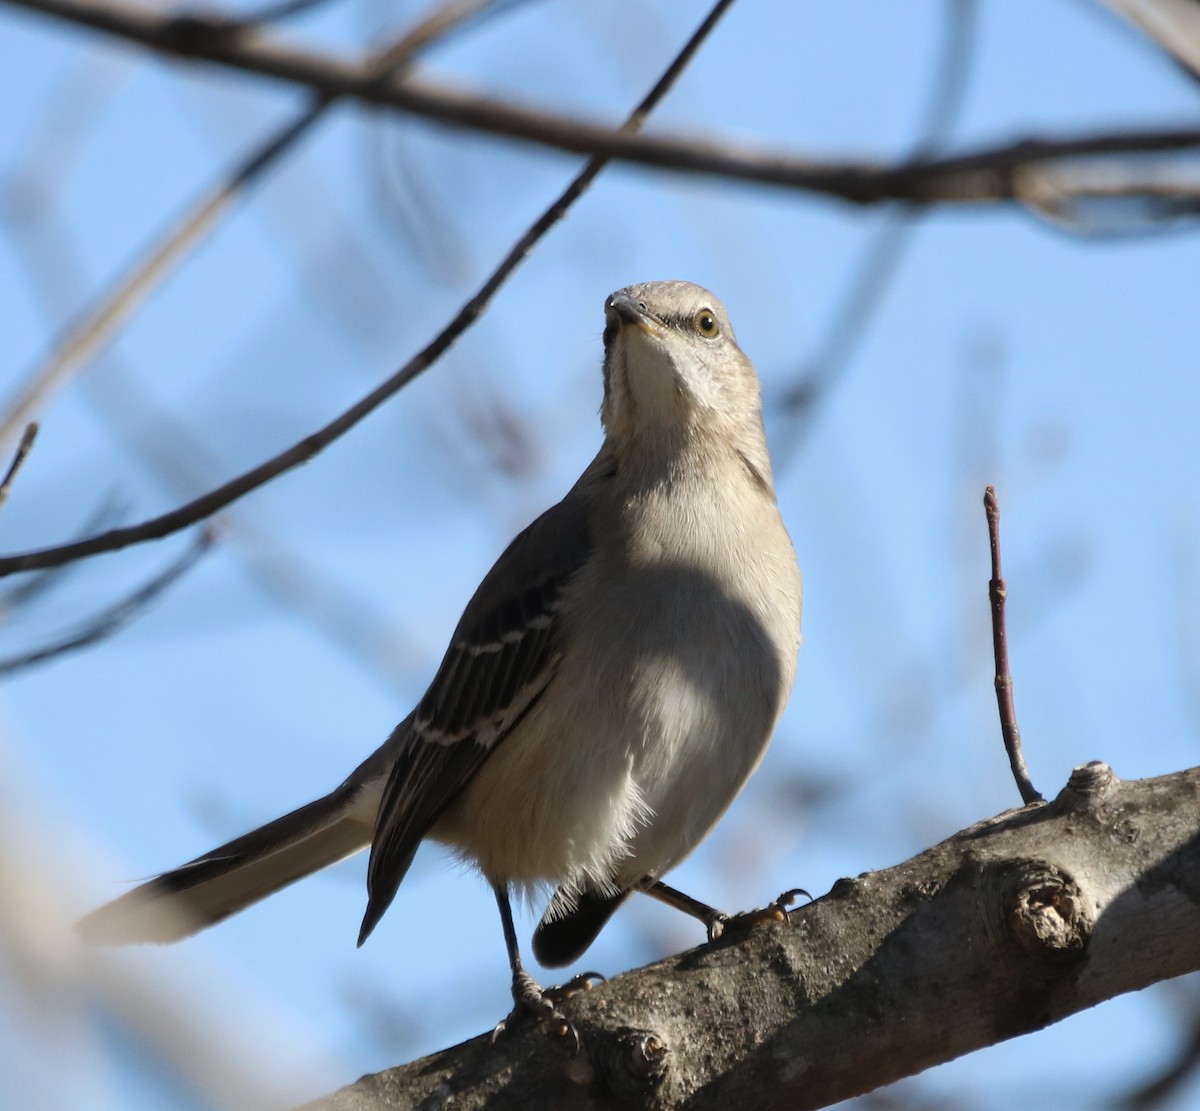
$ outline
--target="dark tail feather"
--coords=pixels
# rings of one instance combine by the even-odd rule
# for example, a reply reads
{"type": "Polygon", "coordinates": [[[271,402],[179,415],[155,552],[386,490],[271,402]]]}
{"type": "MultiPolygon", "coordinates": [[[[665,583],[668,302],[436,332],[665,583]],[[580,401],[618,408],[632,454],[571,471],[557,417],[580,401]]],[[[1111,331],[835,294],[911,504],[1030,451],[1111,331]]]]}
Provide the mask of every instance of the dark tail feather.
{"type": "Polygon", "coordinates": [[[329,794],[170,872],[164,873],[87,915],[76,926],[84,941],[108,945],[144,942],[164,943],[179,940],[218,922],[299,879],[363,849],[371,842],[375,811],[360,798],[364,784],[348,782],[329,794]]]}
{"type": "Polygon", "coordinates": [[[585,952],[614,913],[631,894],[630,889],[610,896],[585,891],[575,898],[573,908],[561,914],[556,909],[565,898],[560,890],[555,896],[533,935],[532,948],[538,962],[547,967],[559,967],[572,963],[585,952]]]}

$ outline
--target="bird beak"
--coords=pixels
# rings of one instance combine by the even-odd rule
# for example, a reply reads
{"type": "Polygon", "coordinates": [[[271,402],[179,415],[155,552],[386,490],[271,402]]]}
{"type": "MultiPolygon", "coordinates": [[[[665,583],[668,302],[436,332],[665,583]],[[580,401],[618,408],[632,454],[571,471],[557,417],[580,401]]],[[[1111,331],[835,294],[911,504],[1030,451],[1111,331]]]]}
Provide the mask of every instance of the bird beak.
{"type": "Polygon", "coordinates": [[[643,303],[625,293],[617,293],[610,297],[606,306],[610,319],[614,316],[621,325],[632,325],[650,330],[648,326],[655,319],[643,303]]]}

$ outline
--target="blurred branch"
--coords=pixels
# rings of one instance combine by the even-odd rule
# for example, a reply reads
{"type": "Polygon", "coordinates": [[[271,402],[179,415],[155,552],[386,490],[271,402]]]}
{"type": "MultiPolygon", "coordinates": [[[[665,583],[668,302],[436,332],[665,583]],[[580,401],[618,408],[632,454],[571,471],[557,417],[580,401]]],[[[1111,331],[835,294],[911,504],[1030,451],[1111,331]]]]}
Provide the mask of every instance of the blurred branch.
{"type": "Polygon", "coordinates": [[[243,191],[317,120],[319,113],[310,110],[275,134],[223,182],[208,192],[178,224],[168,231],[98,303],[67,329],[44,362],[32,371],[18,394],[4,404],[4,417],[0,424],[0,443],[9,437],[69,376],[95,354],[184,256],[200,243],[243,191]]]}
{"type": "MultiPolygon", "coordinates": [[[[8,586],[0,595],[0,621],[5,621],[20,608],[29,604],[39,595],[60,584],[74,568],[70,564],[52,568],[48,568],[8,586]]],[[[126,509],[115,495],[109,494],[88,517],[77,531],[76,536],[81,539],[89,537],[99,530],[105,529],[126,515],[126,509]]]]}
{"type": "Polygon", "coordinates": [[[14,456],[4,477],[0,484],[0,508],[6,502],[13,482],[30,451],[38,431],[38,425],[30,422],[26,427],[15,451],[14,456]]]}
{"type": "Polygon", "coordinates": [[[1200,1070],[1200,977],[1193,976],[1167,982],[1154,994],[1160,1005],[1169,1010],[1173,1027],[1174,1052],[1168,1055],[1166,1060],[1151,1063],[1150,1076],[1123,1093],[1114,1095],[1107,1104],[1114,1111],[1152,1111],[1157,1108],[1187,1107],[1182,1098],[1200,1070]]]}
{"type": "MultiPolygon", "coordinates": [[[[336,98],[320,94],[295,118],[273,132],[218,184],[210,188],[175,225],[165,231],[143,256],[75,322],[68,326],[45,360],[28,375],[25,385],[3,407],[4,416],[0,423],[0,444],[7,440],[67,378],[100,350],[183,258],[196,248],[247,190],[297,144],[321,118],[336,98]]],[[[511,5],[514,0],[447,0],[376,56],[367,67],[377,80],[406,66],[419,52],[499,4],[511,5]]]]}
{"type": "Polygon", "coordinates": [[[203,1107],[212,1111],[284,1111],[332,1072],[332,1063],[321,1060],[314,1043],[264,1005],[232,970],[223,978],[215,965],[196,970],[191,986],[178,974],[125,955],[81,947],[73,928],[80,904],[88,899],[84,878],[94,861],[94,839],[66,839],[66,820],[17,773],[9,753],[0,745],[5,791],[0,809],[0,984],[4,993],[5,1017],[20,1016],[5,1025],[4,1107],[144,1106],[147,1098],[159,1106],[203,1107]],[[123,1089],[113,1062],[130,1054],[153,1080],[151,1089],[123,1089]],[[215,1023],[212,1008],[197,1007],[198,983],[226,1006],[239,1019],[215,1023]],[[20,1054],[30,1055],[34,1087],[13,1086],[13,1063],[20,1054]],[[248,1035],[248,1021],[271,1020],[248,1035]],[[79,1098],[64,1101],[64,1091],[79,1098]]]}
{"type": "MultiPolygon", "coordinates": [[[[298,550],[286,545],[257,512],[231,513],[222,520],[233,550],[266,593],[309,621],[389,684],[408,666],[402,636],[384,622],[376,609],[331,581],[298,550]]],[[[110,359],[102,376],[87,379],[85,386],[117,435],[157,473],[172,497],[191,497],[211,487],[228,469],[186,425],[153,401],[148,391],[122,379],[118,365],[110,359]]],[[[14,166],[7,190],[14,242],[24,249],[29,267],[51,319],[63,317],[64,275],[81,269],[64,233],[51,235],[48,200],[63,178],[63,156],[50,160],[50,180],[42,180],[46,154],[31,152],[14,166]]],[[[378,55],[388,64],[403,64],[418,49],[433,46],[474,19],[510,8],[523,0],[449,0],[429,12],[378,55]]],[[[222,190],[247,189],[253,178],[277,163],[321,112],[308,109],[293,123],[286,124],[258,148],[222,190]]],[[[203,199],[191,216],[169,231],[163,243],[149,253],[161,259],[186,235],[192,247],[199,239],[188,231],[203,223],[202,235],[216,227],[220,216],[232,210],[203,199]]],[[[60,581],[69,564],[28,577],[0,596],[0,617],[9,614],[36,592],[60,581]]],[[[50,114],[28,145],[48,147],[79,117],[59,112],[50,114]]],[[[127,285],[119,285],[97,300],[109,331],[127,319],[105,308],[128,298],[127,285]]],[[[84,538],[115,523],[109,511],[89,522],[77,535],[84,538]]],[[[72,97],[92,107],[98,99],[95,91],[74,89],[72,97]]],[[[147,281],[165,279],[171,267],[158,267],[147,281]]],[[[98,344],[100,328],[92,323],[89,338],[98,344]]],[[[40,652],[31,660],[10,661],[15,667],[43,658],[40,652]]],[[[41,369],[54,373],[54,357],[41,369]]]]}
{"type": "Polygon", "coordinates": [[[1193,81],[1200,81],[1200,5],[1194,0],[1103,0],[1109,8],[1120,14],[1170,56],[1193,81]]]}
{"type": "Polygon", "coordinates": [[[827,896],[788,914],[786,923],[707,945],[621,976],[566,1001],[563,1009],[581,1036],[582,1051],[573,1058],[532,1022],[494,1043],[486,1035],[416,1062],[364,1078],[305,1111],[359,1111],[441,1104],[449,1092],[460,1111],[584,1107],[597,1111],[633,1106],[696,1111],[752,1106],[758,1111],[796,1111],[824,1107],[998,1041],[1031,1032],[1108,999],[1200,968],[1200,903],[1196,893],[1200,848],[1200,769],[1123,784],[1107,765],[1097,762],[1077,768],[1056,800],[980,822],[900,865],[838,882],[827,896]]]}
{"type": "Polygon", "coordinates": [[[1170,158],[1163,158],[1160,165],[1140,165],[1138,173],[1128,173],[1128,167],[1110,166],[1064,168],[1058,171],[1050,167],[1033,182],[1023,198],[1025,204],[1050,224],[1074,235],[1098,237],[1141,235],[1174,230],[1181,221],[1195,219],[1200,213],[1200,171],[1188,165],[1181,174],[1170,158]]]}
{"type": "Polygon", "coordinates": [[[236,24],[244,26],[278,22],[309,12],[320,6],[331,2],[331,0],[267,0],[260,9],[238,14],[235,18],[236,24]]]}
{"type": "Polygon", "coordinates": [[[68,653],[97,643],[113,635],[147,610],[152,602],[192,567],[211,547],[217,538],[219,529],[213,525],[203,530],[190,547],[158,575],[125,598],[91,618],[77,631],[41,648],[0,660],[0,675],[9,675],[68,653]]]}
{"type": "Polygon", "coordinates": [[[166,56],[213,63],[242,72],[301,86],[328,98],[343,97],[411,113],[440,123],[506,136],[569,152],[654,167],[808,191],[857,204],[902,201],[913,205],[1021,202],[1043,164],[1065,160],[1200,148],[1200,128],[1150,128],[1059,138],[1030,137],[945,158],[914,158],[895,164],[858,160],[817,160],[779,152],[750,150],[680,137],[638,136],[572,118],[509,104],[441,84],[406,76],[381,78],[371,61],[357,62],[303,50],[256,29],[223,34],[218,26],[206,31],[194,18],[184,25],[170,17],[104,0],[0,0],[8,4],[136,42],[166,56]]]}
{"type": "MultiPolygon", "coordinates": [[[[339,582],[304,545],[291,542],[272,523],[267,507],[242,505],[230,508],[220,519],[227,532],[224,549],[234,555],[263,593],[306,621],[391,687],[408,692],[409,671],[426,661],[413,646],[409,632],[396,617],[385,614],[355,586],[339,582]]],[[[89,376],[82,388],[114,434],[156,474],[169,497],[190,497],[212,485],[213,479],[229,469],[192,426],[109,359],[102,375],[89,376]]]]}
{"type": "MultiPolygon", "coordinates": [[[[531,252],[534,246],[567,212],[609,161],[606,157],[592,157],[561,194],[524,233],[476,293],[435,338],[386,381],[318,431],[242,475],[172,511],[130,527],[110,531],[78,542],[0,559],[0,576],[59,564],[166,536],[210,515],[286,471],[307,462],[427,369],[482,315],[495,293],[531,252]]],[[[624,127],[636,131],[678,78],[733,0],[717,0],[712,10],[629,117],[624,127]]]]}
{"type": "Polygon", "coordinates": [[[1192,1011],[1181,1023],[1184,1040],[1166,1066],[1159,1069],[1155,1075],[1132,1090],[1114,1099],[1110,1105],[1115,1111],[1151,1111],[1156,1108],[1167,1108],[1176,1102],[1200,1069],[1200,1010],[1193,1001],[1192,1011]]]}
{"type": "MultiPolygon", "coordinates": [[[[778,436],[773,453],[780,470],[790,462],[812,425],[817,405],[849,365],[905,256],[922,210],[905,206],[890,208],[862,254],[852,278],[834,310],[818,348],[792,386],[784,394],[780,407],[791,417],[788,427],[778,436]]],[[[949,0],[938,63],[928,90],[923,120],[913,157],[931,157],[948,136],[960,114],[976,42],[976,0],[949,0]]]]}

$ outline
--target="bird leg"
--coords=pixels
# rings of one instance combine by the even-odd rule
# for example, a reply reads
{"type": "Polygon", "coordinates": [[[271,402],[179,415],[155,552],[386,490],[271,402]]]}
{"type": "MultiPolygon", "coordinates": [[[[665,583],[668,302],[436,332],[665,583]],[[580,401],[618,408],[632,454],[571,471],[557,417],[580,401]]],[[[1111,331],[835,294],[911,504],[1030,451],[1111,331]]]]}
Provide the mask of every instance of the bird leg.
{"type": "Polygon", "coordinates": [[[787,908],[801,895],[812,898],[806,890],[797,888],[785,892],[767,906],[753,910],[730,915],[720,911],[652,877],[646,877],[641,889],[647,894],[705,923],[709,942],[714,941],[728,931],[733,932],[747,931],[763,923],[785,921],[787,908]]]}
{"type": "Polygon", "coordinates": [[[558,1036],[570,1037],[574,1044],[574,1051],[578,1053],[580,1042],[578,1034],[574,1027],[557,1008],[560,1003],[579,991],[590,989],[593,980],[603,981],[604,977],[595,972],[581,973],[559,987],[546,989],[541,987],[523,967],[515,931],[507,883],[495,883],[493,888],[501,918],[512,976],[512,993],[514,1008],[496,1027],[493,1033],[493,1041],[527,1017],[531,1016],[544,1022],[548,1030],[558,1036]]]}

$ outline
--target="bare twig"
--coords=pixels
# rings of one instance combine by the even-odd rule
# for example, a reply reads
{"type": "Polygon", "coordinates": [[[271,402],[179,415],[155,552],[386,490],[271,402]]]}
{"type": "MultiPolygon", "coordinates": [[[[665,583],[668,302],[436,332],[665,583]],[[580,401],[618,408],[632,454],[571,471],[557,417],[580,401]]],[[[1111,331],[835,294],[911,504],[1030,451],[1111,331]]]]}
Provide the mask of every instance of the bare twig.
{"type": "Polygon", "coordinates": [[[898,165],[860,160],[818,160],[770,151],[753,151],[694,139],[641,136],[550,113],[519,107],[407,75],[381,80],[371,65],[304,51],[258,31],[233,36],[180,34],[173,21],[144,8],[133,9],[109,0],[0,0],[7,3],[133,41],[166,55],[207,62],[304,87],[326,96],[350,98],[411,113],[444,124],[516,138],[556,149],[666,169],[804,190],[857,204],[902,201],[915,205],[1020,202],[1041,164],[1070,159],[1200,148],[1200,128],[1153,128],[1061,138],[1028,138],[940,159],[914,158],[898,165]]]}
{"type": "MultiPolygon", "coordinates": [[[[228,538],[223,545],[225,552],[241,562],[246,572],[265,594],[316,629],[374,675],[397,690],[408,690],[409,673],[419,663],[409,630],[396,615],[385,615],[356,586],[335,581],[315,562],[308,548],[285,537],[273,524],[265,506],[244,504],[230,508],[220,516],[228,538]]],[[[187,498],[212,486],[212,476],[229,472],[224,461],[187,422],[124,372],[122,366],[108,359],[103,374],[91,377],[84,383],[84,392],[114,434],[155,473],[170,498],[187,498]]],[[[31,576],[61,573],[79,564],[70,564],[31,576]]]]}
{"type": "Polygon", "coordinates": [[[260,8],[244,13],[239,13],[235,21],[240,25],[252,25],[279,22],[308,12],[331,0],[268,0],[260,8]]]}
{"type": "Polygon", "coordinates": [[[0,508],[6,501],[11,487],[14,480],[30,451],[38,431],[38,424],[32,421],[25,428],[7,472],[0,484],[0,508]]]}
{"type": "MultiPolygon", "coordinates": [[[[268,593],[308,619],[391,684],[408,663],[402,636],[381,624],[377,613],[351,594],[328,583],[297,550],[288,548],[261,518],[261,512],[253,515],[233,513],[223,519],[236,543],[233,549],[268,593]]],[[[190,497],[211,487],[227,469],[165,410],[155,408],[145,393],[129,387],[117,398],[111,382],[120,373],[117,364],[110,361],[103,376],[86,383],[117,434],[156,468],[175,497],[190,497]],[[150,436],[141,431],[149,425],[155,430],[150,436]]],[[[18,161],[10,187],[14,240],[27,251],[32,271],[52,316],[65,295],[62,271],[79,270],[64,239],[57,239],[54,269],[36,265],[37,255],[47,249],[46,236],[37,234],[46,204],[62,174],[43,182],[37,174],[45,159],[31,155],[18,161]],[[42,203],[25,205],[16,211],[25,197],[42,203]]],[[[472,23],[524,0],[445,0],[379,53],[379,66],[406,64],[418,50],[431,48],[472,23]]],[[[296,123],[286,125],[255,151],[242,172],[241,187],[276,163],[300,136],[300,126],[314,123],[319,113],[306,108],[296,123]]],[[[11,613],[37,593],[60,583],[69,564],[32,574],[0,595],[0,618],[11,613]]],[[[48,145],[45,129],[58,139],[80,116],[59,112],[44,124],[41,146],[48,145]]],[[[80,539],[111,527],[122,515],[106,511],[75,534],[80,539]]],[[[121,301],[127,294],[120,285],[98,300],[99,306],[121,301]]],[[[91,107],[97,98],[76,88],[71,94],[91,107]]],[[[116,327],[117,317],[112,313],[105,326],[116,327]]],[[[206,231],[217,226],[212,212],[206,231]]],[[[161,268],[156,277],[164,278],[170,269],[161,268]]],[[[203,218],[199,213],[189,219],[193,224],[203,218]]],[[[182,224],[170,234],[178,238],[182,224]]],[[[29,145],[39,145],[37,133],[29,145]]]]}
{"type": "MultiPolygon", "coordinates": [[[[6,587],[0,594],[0,622],[8,620],[10,616],[65,580],[75,568],[68,564],[58,567],[45,569],[36,574],[32,574],[6,587]]],[[[126,508],[115,494],[109,494],[85,520],[75,534],[80,539],[86,538],[120,520],[126,515],[126,508]]]]}
{"type": "MultiPolygon", "coordinates": [[[[780,407],[793,418],[772,452],[781,468],[791,460],[811,428],[818,401],[825,396],[847,368],[904,257],[922,210],[907,206],[889,209],[882,225],[876,229],[834,311],[816,351],[791,387],[784,393],[780,407]]],[[[952,128],[961,108],[973,53],[976,7],[974,0],[949,0],[939,62],[929,89],[922,124],[913,157],[931,157],[952,128]]]]}
{"type": "Polygon", "coordinates": [[[45,361],[31,373],[18,395],[4,405],[5,418],[0,424],[0,441],[5,439],[43,403],[46,397],[99,350],[180,260],[202,240],[238,197],[269,166],[307,132],[320,113],[312,108],[274,135],[224,181],[213,189],[175,226],[79,320],[70,324],[45,361]]]}
{"type": "MultiPolygon", "coordinates": [[[[521,237],[481,287],[435,338],[386,381],[315,433],[242,475],[170,512],[129,527],[114,530],[71,544],[0,558],[0,576],[50,566],[166,536],[216,512],[280,474],[306,462],[354,426],[430,366],[480,317],[495,293],[524,260],[540,238],[561,219],[609,161],[605,156],[595,156],[521,237]]],[[[624,127],[637,130],[673,84],[733,0],[717,0],[709,14],[629,117],[624,127]]]]}
{"type": "MultiPolygon", "coordinates": [[[[169,274],[212,231],[237,200],[305,136],[337,98],[321,93],[294,119],[273,132],[221,182],[209,189],[176,224],[169,228],[141,258],[64,331],[45,360],[31,371],[24,386],[3,407],[4,416],[0,423],[0,444],[6,440],[44,403],[45,399],[100,350],[169,274]]],[[[422,19],[368,64],[376,80],[393,73],[407,65],[419,52],[499,4],[513,0],[449,0],[422,19]]]]}
{"type": "Polygon", "coordinates": [[[92,617],[77,631],[40,648],[0,660],[0,675],[9,675],[73,651],[92,645],[113,635],[145,611],[154,600],[192,567],[212,546],[219,534],[218,527],[210,526],[202,530],[195,542],[163,571],[131,594],[92,617]]]}
{"type": "Polygon", "coordinates": [[[427,13],[395,42],[373,56],[368,64],[378,77],[394,76],[417,56],[436,44],[444,42],[449,36],[470,26],[476,26],[484,19],[505,13],[526,0],[447,0],[427,13]]]}
{"type": "Polygon", "coordinates": [[[1025,804],[1044,801],[1042,796],[1032,784],[1024,759],[1020,733],[1016,719],[1008,657],[1005,606],[1007,595],[1006,585],[1002,576],[999,531],[999,507],[994,487],[988,486],[985,491],[984,502],[988,525],[992,574],[989,584],[995,664],[995,686],[1003,740],[1015,781],[1025,804]]]}

